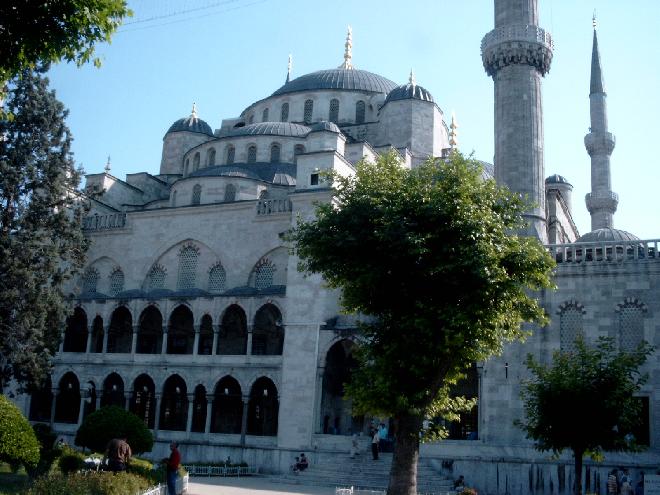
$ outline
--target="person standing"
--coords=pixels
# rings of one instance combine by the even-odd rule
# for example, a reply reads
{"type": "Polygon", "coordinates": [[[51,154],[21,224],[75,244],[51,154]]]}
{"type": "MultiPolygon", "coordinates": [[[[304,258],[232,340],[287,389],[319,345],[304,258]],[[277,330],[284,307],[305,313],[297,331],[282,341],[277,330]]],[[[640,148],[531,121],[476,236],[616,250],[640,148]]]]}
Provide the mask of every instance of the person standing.
{"type": "Polygon", "coordinates": [[[609,474],[607,480],[607,495],[617,495],[618,491],[617,471],[614,468],[609,474]]]}
{"type": "Polygon", "coordinates": [[[121,435],[120,437],[110,440],[106,448],[106,457],[108,460],[109,469],[114,473],[126,470],[127,465],[132,455],[132,451],[127,441],[127,435],[121,435]]]}
{"type": "Polygon", "coordinates": [[[372,449],[372,454],[373,460],[378,460],[379,456],[378,457],[379,447],[379,439],[380,441],[379,433],[377,429],[374,429],[373,431],[371,447],[372,449]]]}
{"type": "Polygon", "coordinates": [[[178,475],[178,470],[181,460],[181,456],[179,451],[177,442],[173,441],[170,444],[171,453],[169,457],[163,460],[163,462],[166,466],[166,476],[168,492],[168,495],[176,495],[176,483],[178,475]]]}

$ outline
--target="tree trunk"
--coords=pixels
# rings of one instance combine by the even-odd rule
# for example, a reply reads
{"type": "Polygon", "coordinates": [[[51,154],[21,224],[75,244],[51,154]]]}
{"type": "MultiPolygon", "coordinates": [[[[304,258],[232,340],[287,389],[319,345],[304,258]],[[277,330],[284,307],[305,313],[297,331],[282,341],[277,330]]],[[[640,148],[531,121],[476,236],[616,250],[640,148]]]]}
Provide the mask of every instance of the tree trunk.
{"type": "Polygon", "coordinates": [[[580,450],[574,450],[575,468],[575,495],[582,495],[582,473],[583,459],[584,451],[580,450]]]}
{"type": "Polygon", "coordinates": [[[387,495],[417,495],[417,466],[419,455],[419,434],[422,424],[423,417],[417,415],[403,414],[396,417],[397,423],[396,438],[388,488],[387,495]]]}

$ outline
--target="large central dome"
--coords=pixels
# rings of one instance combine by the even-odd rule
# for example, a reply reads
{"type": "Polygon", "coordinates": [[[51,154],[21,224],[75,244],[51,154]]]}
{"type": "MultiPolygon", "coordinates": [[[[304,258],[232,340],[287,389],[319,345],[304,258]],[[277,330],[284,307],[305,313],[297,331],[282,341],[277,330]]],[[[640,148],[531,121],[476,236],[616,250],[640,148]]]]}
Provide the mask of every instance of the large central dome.
{"type": "Polygon", "coordinates": [[[363,91],[387,94],[398,85],[390,80],[381,76],[364,70],[352,69],[338,68],[334,69],[322,70],[301,76],[288,82],[273,93],[273,96],[296,92],[327,89],[330,90],[352,90],[363,91]]]}

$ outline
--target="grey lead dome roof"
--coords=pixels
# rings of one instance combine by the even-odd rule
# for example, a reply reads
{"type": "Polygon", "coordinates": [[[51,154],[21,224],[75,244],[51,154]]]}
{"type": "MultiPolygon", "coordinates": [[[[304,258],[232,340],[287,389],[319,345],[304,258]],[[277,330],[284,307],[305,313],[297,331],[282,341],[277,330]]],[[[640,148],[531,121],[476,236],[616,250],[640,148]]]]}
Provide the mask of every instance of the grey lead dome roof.
{"type": "Polygon", "coordinates": [[[364,70],[354,69],[345,69],[339,68],[335,69],[322,70],[301,76],[286,83],[272,94],[272,96],[304,91],[328,89],[341,90],[355,90],[387,94],[398,85],[385,77],[364,70]]]}
{"type": "Polygon", "coordinates": [[[166,134],[172,132],[184,131],[200,133],[213,136],[213,132],[210,126],[206,122],[195,115],[191,115],[188,117],[179,119],[171,125],[166,134]]]}
{"type": "Polygon", "coordinates": [[[324,131],[331,132],[339,134],[341,131],[335,123],[327,121],[321,121],[311,125],[310,128],[311,132],[315,132],[324,131]]]}
{"type": "Polygon", "coordinates": [[[233,129],[229,134],[231,136],[258,135],[273,135],[295,137],[304,137],[312,130],[306,126],[293,123],[283,122],[260,122],[233,129]]]}
{"type": "Polygon", "coordinates": [[[420,85],[408,83],[408,84],[398,86],[390,91],[386,98],[385,102],[409,99],[416,99],[431,102],[435,102],[430,92],[420,85]]]}
{"type": "Polygon", "coordinates": [[[630,241],[636,241],[640,239],[638,237],[626,231],[612,228],[600,228],[585,234],[576,240],[575,243],[588,242],[596,242],[619,241],[623,242],[630,241]]]}
{"type": "Polygon", "coordinates": [[[564,184],[571,185],[566,178],[561,175],[557,174],[553,174],[545,179],[545,183],[548,184],[564,184]]]}

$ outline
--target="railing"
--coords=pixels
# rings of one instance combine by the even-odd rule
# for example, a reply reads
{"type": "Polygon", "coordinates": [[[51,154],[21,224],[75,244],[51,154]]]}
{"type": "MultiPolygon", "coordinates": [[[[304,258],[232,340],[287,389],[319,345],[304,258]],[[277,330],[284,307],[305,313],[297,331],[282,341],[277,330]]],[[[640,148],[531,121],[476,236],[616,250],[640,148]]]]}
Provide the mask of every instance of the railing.
{"type": "Polygon", "coordinates": [[[126,213],[116,213],[112,214],[100,215],[96,214],[83,219],[83,230],[91,231],[98,230],[106,230],[122,228],[126,226],[126,213]]]}
{"type": "MultiPolygon", "coordinates": [[[[167,484],[160,484],[156,486],[151,488],[146,491],[136,494],[137,495],[167,495],[167,484]]],[[[185,475],[185,476],[177,478],[176,487],[176,493],[186,493],[188,490],[189,479],[189,475],[185,475]]]]}
{"type": "Polygon", "coordinates": [[[262,200],[258,200],[257,205],[257,215],[268,215],[278,213],[284,213],[292,211],[292,202],[288,199],[266,199],[262,200]]]}
{"type": "Polygon", "coordinates": [[[246,476],[259,474],[259,468],[251,466],[239,466],[233,467],[194,465],[184,465],[183,467],[188,471],[189,475],[196,476],[246,476]]]}
{"type": "MultiPolygon", "coordinates": [[[[378,490],[362,488],[352,486],[350,487],[335,487],[335,495],[386,495],[386,490],[378,490]]],[[[417,495],[440,495],[440,493],[431,492],[427,492],[421,493],[419,491],[417,495]]],[[[456,491],[452,490],[448,492],[442,492],[442,495],[447,495],[451,494],[456,495],[456,491]]]]}
{"type": "Polygon", "coordinates": [[[494,43],[505,41],[529,41],[541,43],[553,50],[554,46],[551,34],[547,31],[537,26],[527,25],[508,25],[494,29],[485,35],[482,41],[481,48],[483,50],[494,43]]]}
{"type": "Polygon", "coordinates": [[[611,241],[549,245],[545,246],[558,264],[573,263],[625,263],[655,260],[660,260],[660,254],[659,249],[660,239],[647,240],[611,241]]]}

